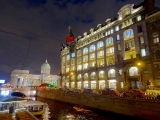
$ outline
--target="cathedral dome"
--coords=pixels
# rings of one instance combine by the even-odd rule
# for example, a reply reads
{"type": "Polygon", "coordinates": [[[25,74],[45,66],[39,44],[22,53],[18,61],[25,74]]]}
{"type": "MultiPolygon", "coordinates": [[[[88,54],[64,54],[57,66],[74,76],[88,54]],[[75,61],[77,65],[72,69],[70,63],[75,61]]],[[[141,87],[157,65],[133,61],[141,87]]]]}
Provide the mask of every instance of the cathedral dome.
{"type": "Polygon", "coordinates": [[[45,62],[41,67],[41,69],[50,69],[50,66],[47,60],[45,62]]]}
{"type": "Polygon", "coordinates": [[[47,63],[47,59],[45,62],[41,67],[41,74],[50,74],[50,70],[51,68],[48,62],[47,63]]]}

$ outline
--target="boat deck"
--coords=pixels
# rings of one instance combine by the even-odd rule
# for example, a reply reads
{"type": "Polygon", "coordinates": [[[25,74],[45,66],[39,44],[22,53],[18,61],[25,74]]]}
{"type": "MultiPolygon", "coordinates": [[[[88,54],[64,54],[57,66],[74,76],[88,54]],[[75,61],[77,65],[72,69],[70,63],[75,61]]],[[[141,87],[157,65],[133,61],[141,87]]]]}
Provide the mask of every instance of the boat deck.
{"type": "Polygon", "coordinates": [[[12,118],[12,114],[10,113],[3,113],[5,114],[0,114],[0,120],[15,120],[12,118]]]}
{"type": "Polygon", "coordinates": [[[27,112],[25,111],[21,111],[23,112],[17,112],[16,115],[16,119],[19,120],[39,120],[37,119],[33,116],[27,112]]]}

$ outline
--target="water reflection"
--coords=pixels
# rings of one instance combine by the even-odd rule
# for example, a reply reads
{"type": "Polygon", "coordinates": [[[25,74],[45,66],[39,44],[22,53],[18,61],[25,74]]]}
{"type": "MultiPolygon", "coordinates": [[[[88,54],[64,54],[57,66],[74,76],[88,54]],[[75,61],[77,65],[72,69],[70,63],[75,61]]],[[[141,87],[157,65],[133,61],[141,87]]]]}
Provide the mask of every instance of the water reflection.
{"type": "MultiPolygon", "coordinates": [[[[83,106],[76,106],[72,104],[67,103],[63,103],[51,100],[52,99],[47,99],[39,97],[37,97],[36,100],[47,103],[49,106],[49,111],[51,112],[50,116],[51,116],[50,120],[115,120],[124,119],[128,120],[126,119],[130,119],[143,120],[141,119],[135,118],[130,116],[126,116],[122,115],[105,112],[100,111],[90,110],[83,106]]],[[[42,120],[42,115],[41,117],[37,117],[41,120],[42,120]]]]}

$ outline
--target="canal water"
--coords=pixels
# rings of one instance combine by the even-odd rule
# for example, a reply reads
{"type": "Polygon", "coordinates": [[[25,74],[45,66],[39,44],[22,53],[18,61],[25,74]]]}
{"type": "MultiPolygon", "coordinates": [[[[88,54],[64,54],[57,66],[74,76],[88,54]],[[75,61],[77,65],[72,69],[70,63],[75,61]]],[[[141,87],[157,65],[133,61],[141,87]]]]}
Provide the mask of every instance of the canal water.
{"type": "MultiPolygon", "coordinates": [[[[51,117],[50,120],[122,120],[120,119],[129,120],[142,120],[142,119],[134,117],[122,115],[109,112],[106,112],[97,110],[89,109],[83,106],[75,105],[67,103],[59,102],[49,99],[38,97],[37,96],[36,100],[46,103],[49,105],[50,117],[51,117]]],[[[39,119],[42,120],[43,120],[42,116],[38,116],[39,119]]]]}

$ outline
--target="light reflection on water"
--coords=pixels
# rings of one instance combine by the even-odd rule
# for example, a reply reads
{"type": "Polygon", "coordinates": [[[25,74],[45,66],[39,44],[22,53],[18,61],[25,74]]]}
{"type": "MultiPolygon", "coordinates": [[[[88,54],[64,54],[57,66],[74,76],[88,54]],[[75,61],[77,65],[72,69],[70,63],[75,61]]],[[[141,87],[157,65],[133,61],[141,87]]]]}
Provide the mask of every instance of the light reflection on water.
{"type": "MultiPolygon", "coordinates": [[[[132,119],[141,120],[143,119],[134,118],[136,117],[127,116],[116,114],[106,112],[91,110],[88,109],[83,106],[76,106],[72,104],[59,102],[51,100],[52,99],[47,99],[39,97],[37,97],[36,100],[46,103],[49,105],[49,111],[51,112],[50,116],[51,116],[50,120],[116,120],[123,119],[127,120],[132,119]]],[[[41,120],[43,120],[42,117],[42,116],[37,117],[41,120]]]]}

